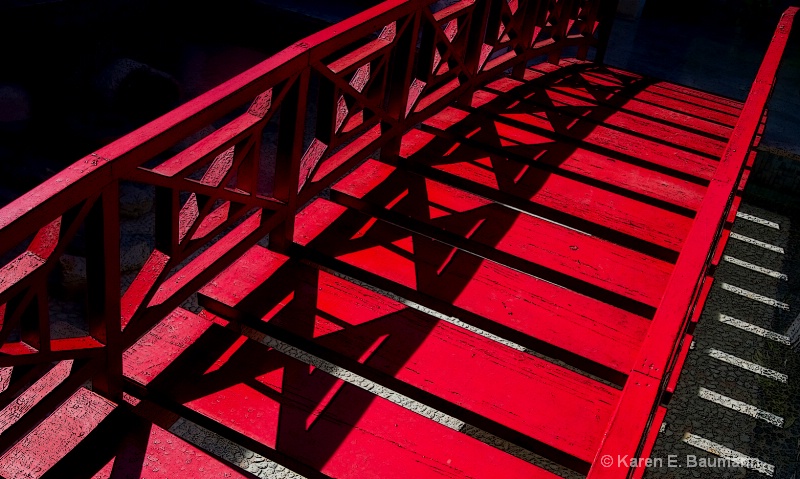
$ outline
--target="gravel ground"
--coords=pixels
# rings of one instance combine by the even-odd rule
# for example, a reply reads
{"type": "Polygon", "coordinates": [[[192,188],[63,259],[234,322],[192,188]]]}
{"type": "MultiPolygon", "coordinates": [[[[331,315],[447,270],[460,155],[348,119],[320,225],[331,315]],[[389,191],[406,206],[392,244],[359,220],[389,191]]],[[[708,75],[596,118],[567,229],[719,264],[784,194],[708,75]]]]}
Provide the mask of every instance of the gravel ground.
{"type": "Polygon", "coordinates": [[[652,458],[665,458],[676,455],[678,467],[663,467],[648,469],[645,478],[719,477],[724,478],[795,478],[800,470],[800,383],[797,379],[800,368],[800,352],[795,338],[794,348],[788,342],[793,323],[797,323],[800,307],[800,214],[777,202],[746,199],[739,211],[777,224],[778,228],[749,220],[739,215],[734,224],[732,232],[778,247],[769,249],[737,237],[730,240],[724,252],[726,257],[715,274],[716,281],[695,332],[695,347],[690,352],[674,396],[668,406],[666,425],[653,450],[652,458]],[[711,442],[758,460],[748,467],[688,467],[687,456],[709,459],[734,454],[716,446],[716,454],[702,449],[713,449],[711,442]],[[719,359],[717,350],[778,373],[761,370],[761,374],[719,359]],[[742,261],[776,272],[756,271],[743,265],[742,261]],[[740,289],[760,296],[742,295],[740,289]],[[765,305],[765,297],[776,301],[765,305]]]}

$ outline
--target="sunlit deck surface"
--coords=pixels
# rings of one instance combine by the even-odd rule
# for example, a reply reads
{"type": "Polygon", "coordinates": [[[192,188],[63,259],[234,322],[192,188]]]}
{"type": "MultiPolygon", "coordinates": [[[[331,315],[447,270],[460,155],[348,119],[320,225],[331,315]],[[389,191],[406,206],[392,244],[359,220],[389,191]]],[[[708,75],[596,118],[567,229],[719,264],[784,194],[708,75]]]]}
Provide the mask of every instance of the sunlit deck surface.
{"type": "MultiPolygon", "coordinates": [[[[564,59],[559,65],[542,64],[527,69],[524,82],[502,77],[478,90],[470,105],[453,104],[405,134],[397,161],[367,160],[306,206],[297,218],[291,258],[257,245],[200,291],[201,315],[178,309],[135,344],[125,355],[124,373],[148,398],[133,408],[158,425],[151,427],[118,411],[117,427],[101,426],[49,472],[108,478],[111,471],[152,470],[156,477],[184,477],[223,466],[191,445],[165,446],[165,429],[175,428],[180,415],[308,477],[479,477],[528,478],[586,474],[597,454],[678,258],[743,104],[738,102],[627,72],[564,59]],[[274,338],[534,453],[533,464],[409,409],[391,395],[386,399],[308,363],[308,357],[276,346],[274,338]],[[97,459],[85,460],[91,450],[97,459]]],[[[17,478],[33,459],[48,467],[45,448],[56,448],[48,434],[79,397],[74,396],[1,462],[0,475],[17,478]]],[[[97,399],[92,417],[109,413],[105,403],[97,399]]]]}
{"type": "MultiPolygon", "coordinates": [[[[616,2],[603,0],[459,0],[387,0],[305,39],[77,161],[0,210],[0,479],[123,478],[450,479],[641,479],[646,469],[624,459],[650,457],[729,237],[767,120],[766,108],[797,8],[784,12],[745,103],[603,65],[616,2]]],[[[740,287],[758,301],[784,305],[740,287]]],[[[749,362],[753,370],[783,374],[749,362]]]]}

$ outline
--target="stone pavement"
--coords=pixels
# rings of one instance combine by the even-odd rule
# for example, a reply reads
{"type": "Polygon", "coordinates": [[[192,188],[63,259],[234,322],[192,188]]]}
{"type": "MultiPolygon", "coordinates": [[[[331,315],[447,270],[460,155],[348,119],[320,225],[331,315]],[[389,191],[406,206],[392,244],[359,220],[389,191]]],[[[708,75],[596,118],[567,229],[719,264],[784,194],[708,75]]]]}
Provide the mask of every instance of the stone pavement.
{"type": "Polygon", "coordinates": [[[663,458],[664,466],[647,470],[645,477],[650,479],[695,477],[795,479],[800,471],[800,349],[798,334],[800,307],[800,212],[776,200],[767,200],[752,195],[749,188],[732,229],[734,233],[724,252],[725,258],[717,270],[715,282],[694,335],[694,347],[690,352],[673,398],[669,404],[664,427],[653,450],[652,458],[663,458]],[[737,455],[754,459],[746,461],[748,467],[688,467],[687,456],[712,460],[719,456],[733,457],[737,455]],[[673,454],[679,467],[669,467],[666,460],[673,454]]]}

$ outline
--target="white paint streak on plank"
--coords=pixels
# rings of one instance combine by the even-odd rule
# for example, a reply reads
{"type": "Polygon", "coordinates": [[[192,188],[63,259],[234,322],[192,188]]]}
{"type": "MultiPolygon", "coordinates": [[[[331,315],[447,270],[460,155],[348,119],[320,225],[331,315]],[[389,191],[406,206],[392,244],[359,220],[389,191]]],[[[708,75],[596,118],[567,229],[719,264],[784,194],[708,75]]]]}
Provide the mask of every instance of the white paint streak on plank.
{"type": "Polygon", "coordinates": [[[783,344],[788,345],[792,344],[788,336],[782,335],[776,332],[768,330],[721,313],[717,316],[719,321],[737,328],[777,342],[783,344]]]}
{"type": "Polygon", "coordinates": [[[724,255],[723,260],[730,263],[750,270],[756,272],[778,279],[780,279],[784,281],[788,281],[788,275],[766,268],[750,263],[728,255],[724,255]]]}
{"type": "Polygon", "coordinates": [[[733,232],[730,233],[730,238],[740,241],[775,252],[781,254],[785,254],[784,248],[777,246],[749,237],[733,232]]]}
{"type": "Polygon", "coordinates": [[[764,421],[778,427],[783,427],[784,419],[781,417],[763,410],[752,405],[731,398],[709,390],[700,386],[698,394],[700,398],[710,401],[732,410],[764,421]]]}
{"type": "Polygon", "coordinates": [[[759,459],[751,457],[704,438],[687,432],[682,440],[687,444],[715,455],[730,460],[732,464],[747,468],[761,473],[771,477],[774,475],[775,467],[759,459]]]}
{"type": "Polygon", "coordinates": [[[787,311],[790,309],[788,304],[744,289],[727,283],[720,283],[720,287],[724,290],[728,291],[758,302],[787,311]]]}
{"type": "Polygon", "coordinates": [[[742,359],[719,350],[709,348],[708,353],[711,357],[727,363],[755,373],[774,380],[784,383],[788,383],[788,377],[787,375],[759,365],[742,359]]]}
{"type": "Polygon", "coordinates": [[[780,228],[780,224],[751,215],[741,212],[737,212],[736,217],[749,221],[774,229],[779,230],[780,228]]]}

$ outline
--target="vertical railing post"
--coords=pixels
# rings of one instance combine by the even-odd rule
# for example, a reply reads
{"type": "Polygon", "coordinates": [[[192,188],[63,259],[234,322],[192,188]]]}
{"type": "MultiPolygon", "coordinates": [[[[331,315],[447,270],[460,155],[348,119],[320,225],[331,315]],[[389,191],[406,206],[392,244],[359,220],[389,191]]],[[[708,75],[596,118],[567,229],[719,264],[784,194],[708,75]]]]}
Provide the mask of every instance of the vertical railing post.
{"type": "Polygon", "coordinates": [[[122,357],[120,298],[121,292],[120,265],[119,184],[115,181],[105,188],[87,216],[86,225],[86,251],[87,293],[88,299],[87,312],[90,334],[97,340],[105,345],[106,358],[105,366],[92,382],[94,390],[113,400],[119,400],[122,392],[122,357]]]}
{"type": "Polygon", "coordinates": [[[470,84],[462,96],[456,102],[466,106],[470,106],[476,86],[474,80],[482,66],[481,59],[486,38],[489,19],[492,17],[491,10],[493,0],[476,0],[475,8],[471,20],[469,28],[464,61],[466,71],[464,72],[465,78],[470,84]]]}
{"type": "MultiPolygon", "coordinates": [[[[522,14],[522,26],[520,35],[518,55],[525,56],[528,49],[532,48],[536,35],[536,31],[540,26],[541,11],[545,8],[544,0],[520,0],[519,8],[523,9],[522,14]]],[[[527,61],[521,61],[514,66],[512,70],[512,77],[518,80],[522,80],[527,67],[527,61]]]]}
{"type": "Polygon", "coordinates": [[[603,64],[605,60],[605,56],[612,30],[614,20],[618,6],[620,0],[598,0],[600,3],[598,15],[598,36],[595,59],[594,62],[599,65],[603,64]]]}
{"type": "Polygon", "coordinates": [[[293,241],[295,218],[299,205],[297,204],[300,164],[303,153],[305,127],[310,71],[310,67],[306,67],[293,82],[281,103],[277,147],[274,197],[286,204],[286,217],[270,234],[269,248],[286,254],[293,241]]]}
{"type": "MultiPolygon", "coordinates": [[[[391,163],[398,158],[402,141],[402,134],[407,128],[405,121],[408,114],[407,110],[409,99],[415,61],[417,41],[419,34],[422,12],[418,9],[408,21],[411,22],[396,40],[396,44],[391,59],[391,65],[388,72],[387,85],[385,94],[387,98],[386,109],[388,115],[399,120],[398,123],[403,130],[402,132],[396,132],[393,138],[381,148],[380,158],[391,163]]],[[[381,124],[382,133],[386,133],[387,125],[381,124]]],[[[398,26],[403,20],[398,19],[398,26]]]]}

